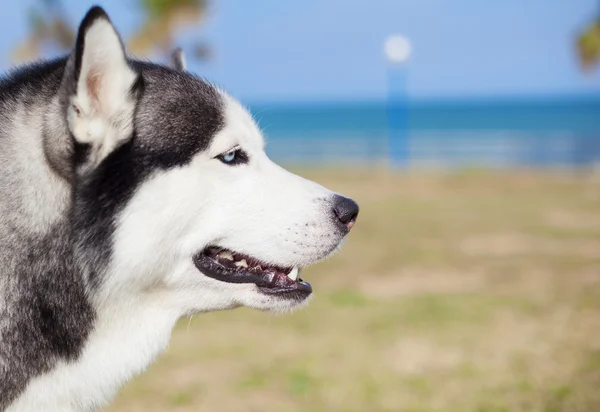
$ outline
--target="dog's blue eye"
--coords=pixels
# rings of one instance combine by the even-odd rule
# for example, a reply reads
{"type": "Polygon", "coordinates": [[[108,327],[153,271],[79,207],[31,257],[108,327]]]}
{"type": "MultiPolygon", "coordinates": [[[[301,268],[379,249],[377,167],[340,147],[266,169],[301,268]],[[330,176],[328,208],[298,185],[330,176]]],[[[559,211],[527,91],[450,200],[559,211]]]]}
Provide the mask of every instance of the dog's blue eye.
{"type": "Polygon", "coordinates": [[[222,154],[216,157],[223,163],[229,165],[235,165],[248,163],[248,158],[247,153],[240,149],[236,149],[222,154]]]}
{"type": "Polygon", "coordinates": [[[228,163],[230,163],[234,161],[236,157],[237,153],[237,151],[233,151],[223,155],[223,162],[228,163]]]}

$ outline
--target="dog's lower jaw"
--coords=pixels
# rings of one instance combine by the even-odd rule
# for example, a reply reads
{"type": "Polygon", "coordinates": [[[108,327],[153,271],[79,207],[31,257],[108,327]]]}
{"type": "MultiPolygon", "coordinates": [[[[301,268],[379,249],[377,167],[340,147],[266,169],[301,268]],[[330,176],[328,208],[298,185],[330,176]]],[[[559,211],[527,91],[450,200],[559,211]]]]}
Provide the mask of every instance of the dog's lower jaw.
{"type": "Polygon", "coordinates": [[[41,375],[30,381],[25,391],[8,408],[6,412],[29,412],[34,411],[59,412],[93,411],[107,404],[127,381],[143,371],[167,346],[174,326],[180,315],[159,296],[150,296],[140,299],[130,300],[125,303],[106,306],[99,310],[95,327],[78,359],[72,362],[61,362],[49,372],[41,375]]]}

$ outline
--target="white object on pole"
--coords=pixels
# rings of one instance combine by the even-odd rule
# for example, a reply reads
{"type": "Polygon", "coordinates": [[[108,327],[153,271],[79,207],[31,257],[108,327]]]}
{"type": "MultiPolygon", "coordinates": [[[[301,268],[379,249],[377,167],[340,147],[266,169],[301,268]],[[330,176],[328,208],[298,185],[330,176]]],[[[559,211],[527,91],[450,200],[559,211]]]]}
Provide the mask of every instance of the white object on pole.
{"type": "Polygon", "coordinates": [[[401,35],[392,35],[386,39],[384,46],[385,55],[388,60],[393,63],[403,63],[409,59],[412,51],[412,47],[410,42],[405,36],[401,35]]]}

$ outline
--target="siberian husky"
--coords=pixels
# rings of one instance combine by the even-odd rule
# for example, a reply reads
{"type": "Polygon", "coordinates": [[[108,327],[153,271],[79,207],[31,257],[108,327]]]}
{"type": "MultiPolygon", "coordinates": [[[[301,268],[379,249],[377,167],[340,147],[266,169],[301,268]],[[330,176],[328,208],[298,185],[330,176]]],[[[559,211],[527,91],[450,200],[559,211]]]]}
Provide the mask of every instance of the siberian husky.
{"type": "Polygon", "coordinates": [[[302,306],[312,293],[311,285],[299,278],[301,269],[334,253],[353,225],[359,210],[355,202],[280,168],[266,157],[262,135],[249,113],[226,93],[186,71],[180,56],[171,67],[128,59],[120,38],[105,11],[94,6],[81,22],[73,52],[66,57],[21,68],[0,79],[0,411],[93,411],[107,403],[127,380],[144,370],[167,345],[173,326],[179,318],[201,312],[247,307],[281,313],[302,306]]]}

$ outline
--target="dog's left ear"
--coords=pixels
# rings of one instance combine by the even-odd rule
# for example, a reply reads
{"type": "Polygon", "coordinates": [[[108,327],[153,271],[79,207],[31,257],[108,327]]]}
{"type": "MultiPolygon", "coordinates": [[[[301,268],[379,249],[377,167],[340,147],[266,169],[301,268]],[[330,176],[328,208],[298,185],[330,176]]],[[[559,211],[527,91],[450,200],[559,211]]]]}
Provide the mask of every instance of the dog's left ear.
{"type": "Polygon", "coordinates": [[[133,131],[133,119],[136,99],[134,89],[138,76],[128,63],[122,40],[103,9],[97,6],[89,11],[83,20],[78,31],[75,49],[68,61],[63,82],[67,100],[67,124],[72,135],[77,143],[88,146],[86,159],[86,163],[91,162],[97,164],[118,146],[132,137],[133,131]]]}
{"type": "Polygon", "coordinates": [[[182,49],[180,48],[176,48],[178,49],[175,49],[171,56],[171,63],[172,67],[178,70],[185,71],[187,68],[187,64],[185,55],[182,49]]]}

